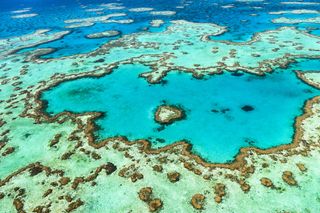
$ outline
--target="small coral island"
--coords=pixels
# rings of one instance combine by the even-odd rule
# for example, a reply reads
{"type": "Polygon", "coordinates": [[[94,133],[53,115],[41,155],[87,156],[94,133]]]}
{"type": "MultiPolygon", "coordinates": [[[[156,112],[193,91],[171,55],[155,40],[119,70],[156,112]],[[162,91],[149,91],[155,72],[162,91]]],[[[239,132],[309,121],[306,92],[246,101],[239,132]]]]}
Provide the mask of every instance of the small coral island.
{"type": "Polygon", "coordinates": [[[176,121],[179,120],[183,119],[185,116],[184,110],[180,107],[175,106],[171,105],[162,105],[158,107],[155,114],[155,121],[161,124],[167,124],[165,125],[171,124],[176,121]]]}
{"type": "Polygon", "coordinates": [[[87,38],[91,39],[95,39],[107,37],[113,37],[117,36],[121,34],[121,32],[116,30],[109,30],[107,31],[95,33],[90,34],[86,36],[87,38]]]}

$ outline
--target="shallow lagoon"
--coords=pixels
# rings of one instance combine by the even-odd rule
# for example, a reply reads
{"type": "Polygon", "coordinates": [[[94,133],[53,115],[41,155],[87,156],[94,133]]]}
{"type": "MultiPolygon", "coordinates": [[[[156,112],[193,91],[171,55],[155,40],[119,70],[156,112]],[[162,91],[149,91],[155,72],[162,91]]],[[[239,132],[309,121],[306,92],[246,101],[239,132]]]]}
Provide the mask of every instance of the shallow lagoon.
{"type": "MultiPolygon", "coordinates": [[[[73,0],[49,0],[44,3],[40,1],[31,1],[27,3],[21,0],[3,0],[0,10],[0,19],[5,21],[0,22],[0,38],[20,35],[33,32],[34,29],[47,28],[57,31],[65,30],[66,24],[63,22],[68,19],[93,17],[113,13],[123,13],[128,14],[120,19],[133,19],[134,23],[129,24],[97,23],[93,26],[73,29],[71,33],[64,38],[63,41],[57,41],[41,45],[38,47],[50,47],[58,50],[44,57],[59,57],[90,52],[105,43],[116,38],[107,38],[90,40],[85,37],[86,35],[107,30],[117,30],[121,31],[123,35],[131,34],[136,32],[164,30],[164,27],[157,29],[150,26],[149,22],[154,19],[163,19],[168,26],[171,20],[177,20],[181,19],[193,22],[205,23],[209,22],[228,27],[228,32],[212,39],[239,41],[247,41],[257,32],[275,29],[282,26],[286,26],[289,24],[275,24],[271,22],[272,19],[281,17],[294,18],[305,18],[316,17],[318,14],[298,14],[270,15],[269,12],[279,11],[291,9],[302,9],[300,5],[287,5],[279,4],[279,1],[236,1],[232,0],[218,1],[209,0],[207,1],[186,1],[172,0],[169,5],[166,0],[135,1],[125,0],[118,1],[124,8],[123,9],[109,10],[100,5],[107,2],[102,0],[86,0],[81,2],[73,0]],[[148,12],[132,12],[128,9],[139,7],[150,7],[157,11],[162,11],[167,10],[176,11],[176,15],[172,16],[156,16],[152,15],[148,12]],[[11,19],[12,14],[11,11],[24,8],[25,6],[32,7],[31,13],[36,13],[40,15],[26,19],[11,19]],[[97,8],[104,9],[101,14],[94,12],[88,12],[87,9],[95,9],[97,8]]],[[[310,23],[301,23],[292,25],[302,30],[313,27],[312,33],[319,36],[319,25],[310,23]]],[[[320,10],[320,5],[304,5],[304,9],[320,10]]]]}
{"type": "Polygon", "coordinates": [[[47,113],[56,114],[66,110],[78,113],[94,111],[106,112],[106,116],[96,121],[101,129],[95,133],[101,139],[118,135],[126,136],[129,140],[140,139],[147,139],[151,141],[154,147],[160,147],[184,139],[189,140],[193,145],[193,151],[199,154],[207,160],[213,162],[225,162],[233,160],[235,156],[241,147],[254,146],[265,149],[282,144],[291,143],[294,132],[293,128],[295,117],[302,114],[302,108],[306,100],[320,94],[320,92],[304,83],[298,78],[292,70],[283,71],[279,70],[265,76],[259,76],[242,73],[236,75],[229,73],[211,76],[201,80],[194,78],[188,74],[176,72],[169,74],[165,79],[165,84],[148,84],[145,79],[137,78],[139,73],[148,71],[148,68],[141,65],[126,65],[119,68],[109,75],[99,78],[83,78],[63,83],[45,92],[42,98],[48,101],[47,113]],[[154,121],[154,113],[157,107],[163,103],[179,105],[186,110],[186,119],[176,122],[171,125],[162,127],[154,121]],[[254,107],[253,111],[246,111],[241,108],[246,105],[254,107]]]}

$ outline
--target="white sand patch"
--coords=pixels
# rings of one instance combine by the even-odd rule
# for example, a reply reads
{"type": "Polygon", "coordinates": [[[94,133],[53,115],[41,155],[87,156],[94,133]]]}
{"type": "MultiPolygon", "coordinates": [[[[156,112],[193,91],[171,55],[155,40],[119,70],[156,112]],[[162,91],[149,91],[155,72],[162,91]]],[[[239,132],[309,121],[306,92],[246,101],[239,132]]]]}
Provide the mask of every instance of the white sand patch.
{"type": "Polygon", "coordinates": [[[150,14],[155,15],[156,15],[171,16],[176,14],[176,12],[174,11],[154,11],[150,12],[150,14]]]}
{"type": "Polygon", "coordinates": [[[316,2],[301,2],[296,1],[292,2],[281,2],[281,4],[292,5],[320,5],[320,3],[316,2]]]}
{"type": "Polygon", "coordinates": [[[119,35],[120,35],[121,32],[116,30],[110,30],[106,31],[100,32],[90,34],[86,36],[87,38],[94,39],[108,37],[113,37],[119,35]]]}
{"type": "Polygon", "coordinates": [[[152,8],[146,7],[143,7],[139,8],[132,8],[128,10],[131,12],[145,12],[155,10],[152,8]]]}
{"type": "Polygon", "coordinates": [[[121,20],[107,20],[102,22],[105,23],[112,23],[125,24],[129,24],[134,22],[134,20],[132,19],[125,19],[121,20]]]}
{"type": "Polygon", "coordinates": [[[99,16],[87,18],[71,19],[63,21],[68,24],[72,23],[83,22],[100,22],[105,21],[113,17],[127,16],[126,15],[125,13],[113,13],[115,14],[111,14],[103,16],[99,16]]]}
{"type": "Polygon", "coordinates": [[[79,23],[71,24],[64,27],[70,29],[74,28],[87,27],[93,26],[95,24],[92,22],[81,22],[79,23]]]}
{"type": "Polygon", "coordinates": [[[275,23],[279,23],[290,24],[307,23],[315,23],[319,24],[320,22],[320,17],[304,19],[291,19],[284,17],[279,17],[281,18],[273,19],[272,22],[275,23]]]}
{"type": "Polygon", "coordinates": [[[11,11],[11,13],[16,14],[29,12],[31,9],[32,8],[26,8],[19,10],[11,11]]]}
{"type": "Polygon", "coordinates": [[[89,12],[100,12],[104,10],[104,8],[93,8],[91,9],[87,9],[84,11],[89,12]]]}
{"type": "Polygon", "coordinates": [[[220,7],[225,9],[229,8],[234,8],[234,5],[232,4],[227,4],[229,5],[224,5],[220,7]]]}
{"type": "Polygon", "coordinates": [[[34,17],[39,15],[35,13],[31,13],[29,14],[23,14],[19,15],[11,16],[11,18],[16,19],[18,19],[29,18],[34,17]]]}
{"type": "Polygon", "coordinates": [[[160,19],[155,19],[157,20],[152,20],[150,23],[152,27],[160,27],[163,23],[164,25],[164,21],[160,19]]]}
{"type": "Polygon", "coordinates": [[[316,10],[312,10],[302,9],[300,10],[290,10],[278,11],[274,12],[270,12],[268,13],[274,15],[289,14],[316,14],[320,13],[320,12],[316,10]]]}

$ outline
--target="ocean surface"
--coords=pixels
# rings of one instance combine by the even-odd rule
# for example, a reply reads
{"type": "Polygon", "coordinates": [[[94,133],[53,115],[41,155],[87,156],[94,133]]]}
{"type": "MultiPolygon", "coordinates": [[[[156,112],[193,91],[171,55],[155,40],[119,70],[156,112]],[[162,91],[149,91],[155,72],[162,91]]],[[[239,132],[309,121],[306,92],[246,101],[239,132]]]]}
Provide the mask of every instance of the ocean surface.
{"type": "Polygon", "coordinates": [[[148,68],[140,65],[127,65],[119,68],[109,75],[99,78],[84,78],[60,84],[52,89],[44,93],[43,99],[48,101],[47,112],[53,115],[65,111],[71,111],[77,113],[96,111],[107,113],[104,117],[96,121],[100,129],[96,134],[100,139],[117,136],[126,136],[129,140],[144,139],[149,139],[156,148],[181,140],[187,140],[193,145],[194,151],[210,162],[231,162],[241,147],[254,146],[265,149],[282,144],[291,143],[294,132],[294,126],[295,117],[302,114],[305,100],[320,94],[319,90],[314,89],[298,79],[292,70],[277,70],[273,73],[263,76],[239,73],[236,75],[228,73],[213,76],[200,80],[194,78],[188,74],[178,72],[170,74],[165,78],[165,84],[149,84],[143,79],[138,77],[139,73],[148,71],[148,68]],[[157,107],[162,104],[179,105],[186,111],[186,119],[176,122],[171,125],[162,127],[154,121],[154,115],[157,107]],[[241,108],[248,106],[253,108],[250,112],[241,108]]]}
{"type": "MultiPolygon", "coordinates": [[[[99,78],[83,78],[61,84],[43,93],[42,99],[48,101],[47,112],[52,115],[65,111],[71,111],[77,113],[100,111],[107,115],[95,121],[100,129],[94,133],[99,140],[119,135],[126,136],[129,140],[148,139],[155,148],[168,145],[180,140],[188,140],[193,146],[193,151],[211,162],[231,162],[241,147],[252,146],[264,149],[292,142],[295,118],[303,114],[303,107],[306,100],[320,94],[320,92],[304,83],[296,77],[294,70],[316,70],[320,65],[319,60],[303,59],[292,65],[287,69],[277,69],[273,72],[264,76],[258,76],[241,72],[234,74],[226,72],[220,75],[208,76],[200,80],[178,70],[165,77],[163,84],[150,84],[144,79],[138,77],[140,73],[148,71],[148,67],[141,65],[122,65],[112,73],[99,78]],[[156,107],[164,103],[181,106],[186,112],[186,118],[167,126],[162,126],[153,121],[156,107]],[[251,106],[251,111],[243,110],[244,106],[251,106]]],[[[165,31],[171,20],[186,20],[191,22],[212,23],[227,27],[228,32],[216,37],[210,37],[214,40],[247,41],[256,33],[276,29],[282,26],[292,26],[315,35],[320,35],[319,23],[277,24],[271,22],[272,19],[282,17],[303,19],[318,17],[318,14],[268,14],[276,11],[304,9],[313,10],[320,10],[320,5],[279,4],[279,1],[216,1],[212,0],[200,1],[162,0],[134,1],[70,0],[31,0],[27,2],[20,0],[2,0],[0,8],[0,39],[30,33],[38,29],[50,29],[54,32],[66,30],[64,20],[92,17],[116,13],[125,13],[125,16],[112,19],[133,19],[131,24],[107,23],[97,23],[89,27],[74,28],[71,33],[60,40],[21,50],[23,52],[45,47],[55,48],[56,51],[42,57],[55,58],[90,52],[109,41],[132,33],[165,31]],[[85,35],[106,30],[119,30],[121,35],[109,38],[89,39],[85,35]],[[176,15],[153,15],[149,12],[134,12],[129,8],[149,7],[156,11],[175,11],[176,15]],[[12,18],[17,10],[26,9],[37,16],[26,18],[12,18]],[[166,23],[159,27],[150,27],[150,20],[161,19],[166,23]],[[117,3],[110,7],[100,4],[117,3]]],[[[308,2],[319,2],[316,0],[308,2]]]]}
{"type": "MultiPolygon", "coordinates": [[[[279,4],[280,0],[265,1],[255,0],[242,1],[228,0],[214,0],[194,1],[188,0],[184,1],[178,0],[171,0],[169,4],[167,0],[150,0],[136,1],[126,0],[116,1],[94,0],[48,0],[44,1],[36,0],[2,0],[0,8],[0,38],[21,35],[32,32],[36,29],[51,29],[55,31],[65,30],[65,25],[64,21],[69,19],[93,17],[115,13],[124,13],[127,15],[123,19],[132,19],[135,21],[131,24],[101,23],[97,23],[93,26],[73,29],[71,34],[68,35],[62,40],[38,46],[56,48],[57,51],[45,57],[58,57],[75,54],[90,52],[111,39],[117,39],[117,37],[90,40],[84,36],[96,32],[115,29],[121,31],[123,35],[137,32],[150,31],[164,31],[170,20],[185,20],[193,22],[208,22],[228,27],[228,32],[214,39],[237,41],[245,41],[250,39],[255,33],[275,29],[281,26],[286,26],[289,24],[275,24],[270,21],[276,17],[299,18],[308,18],[317,17],[319,14],[288,14],[270,15],[269,12],[288,10],[298,10],[302,9],[315,10],[320,10],[320,5],[279,4]],[[154,8],[154,11],[174,11],[177,13],[171,16],[159,15],[153,15],[149,12],[131,12],[129,8],[139,8],[142,7],[154,8]],[[20,10],[25,8],[30,9],[29,13],[36,13],[38,16],[22,19],[12,19],[13,14],[12,11],[20,10]],[[154,19],[160,19],[166,22],[161,28],[151,28],[149,22],[154,19]],[[103,11],[93,12],[89,10],[100,8],[102,4],[116,3],[119,9],[109,9],[105,5],[103,11]]],[[[320,35],[319,24],[313,23],[301,23],[292,25],[303,30],[307,30],[316,35],[320,35]]],[[[316,0],[310,0],[307,2],[319,2],[316,0]]]]}

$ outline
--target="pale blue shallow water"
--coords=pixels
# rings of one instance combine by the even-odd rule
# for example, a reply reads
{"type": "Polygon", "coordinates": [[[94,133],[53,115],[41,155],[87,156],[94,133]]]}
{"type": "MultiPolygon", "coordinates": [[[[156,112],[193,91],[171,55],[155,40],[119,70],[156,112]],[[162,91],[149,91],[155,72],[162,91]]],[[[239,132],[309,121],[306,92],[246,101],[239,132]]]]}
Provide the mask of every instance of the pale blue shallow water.
{"type": "MultiPolygon", "coordinates": [[[[149,22],[153,19],[163,19],[167,25],[170,24],[170,20],[182,19],[194,22],[209,22],[228,27],[228,32],[214,39],[241,41],[249,40],[256,32],[275,29],[285,24],[275,24],[271,22],[272,19],[284,16],[290,18],[304,18],[317,17],[317,14],[308,14],[296,15],[292,14],[278,15],[271,15],[267,12],[298,9],[320,10],[320,5],[288,5],[280,4],[281,0],[277,0],[250,2],[244,2],[233,0],[196,0],[192,1],[170,0],[170,4],[167,0],[136,0],[138,1],[126,0],[113,1],[107,0],[48,0],[44,1],[38,0],[2,0],[0,6],[0,38],[20,35],[32,32],[37,29],[42,28],[47,28],[57,31],[66,30],[64,20],[78,18],[82,18],[105,15],[112,13],[124,13],[128,14],[120,19],[133,19],[134,23],[126,25],[98,23],[91,27],[84,27],[75,29],[62,40],[39,46],[46,47],[56,48],[57,51],[45,57],[59,57],[92,51],[101,45],[115,38],[106,38],[90,40],[84,37],[88,34],[106,30],[120,30],[123,35],[144,31],[151,31],[160,30],[150,27],[149,22]],[[129,11],[130,8],[136,8],[139,7],[153,7],[155,11],[168,10],[176,11],[176,15],[172,16],[154,16],[146,12],[138,13],[129,11]],[[36,17],[24,19],[11,19],[12,14],[11,11],[22,9],[27,7],[31,7],[30,13],[38,13],[36,17]],[[86,9],[99,8],[101,4],[113,3],[115,2],[121,4],[125,8],[118,10],[110,10],[106,9],[100,14],[92,12],[87,12],[86,9]],[[221,8],[231,4],[235,7],[232,8],[221,8]]],[[[320,36],[320,24],[302,23],[291,25],[301,29],[307,29],[312,26],[311,32],[320,36]]],[[[316,2],[319,0],[307,0],[311,2],[316,2]]]]}
{"type": "MultiPolygon", "coordinates": [[[[207,160],[213,162],[225,162],[233,160],[235,156],[241,147],[254,146],[261,148],[269,148],[277,145],[291,143],[294,132],[293,128],[295,117],[302,114],[302,108],[306,100],[320,94],[320,92],[300,81],[292,70],[278,71],[262,77],[248,74],[240,76],[235,76],[229,73],[209,77],[203,80],[194,79],[188,74],[176,72],[168,75],[165,79],[167,83],[154,85],[148,84],[143,78],[137,78],[138,74],[149,69],[141,65],[127,65],[119,68],[109,75],[99,78],[85,78],[63,83],[44,93],[42,98],[48,101],[47,113],[56,114],[67,110],[79,113],[91,111],[99,111],[106,112],[106,116],[96,121],[101,129],[95,134],[101,139],[118,135],[127,136],[130,140],[137,139],[147,139],[151,141],[154,148],[170,144],[178,140],[187,139],[193,144],[193,151],[199,154],[207,160]],[[154,114],[156,107],[164,103],[179,105],[186,110],[186,119],[170,125],[159,131],[160,125],[154,121],[154,114]],[[254,107],[253,111],[246,112],[241,109],[245,104],[254,107]],[[166,140],[160,143],[157,138],[166,140]],[[216,109],[220,112],[211,112],[216,109]]],[[[298,68],[298,64],[293,67],[298,68]]]]}
{"type": "MultiPolygon", "coordinates": [[[[293,126],[295,117],[302,114],[301,108],[306,100],[319,94],[320,92],[298,80],[292,70],[317,70],[320,64],[319,60],[300,60],[300,63],[290,65],[289,70],[279,71],[263,77],[246,74],[239,76],[233,76],[229,73],[211,77],[205,80],[197,80],[186,74],[173,73],[166,77],[167,85],[150,85],[143,79],[137,78],[138,74],[148,68],[138,65],[121,67],[110,75],[98,79],[85,78],[61,84],[51,90],[45,92],[43,98],[49,101],[48,111],[54,114],[67,110],[77,112],[99,111],[106,112],[106,117],[96,120],[101,129],[94,134],[101,139],[121,134],[131,139],[140,139],[145,138],[151,141],[154,147],[164,146],[182,139],[187,139],[195,146],[193,151],[210,161],[221,162],[231,161],[241,147],[252,145],[261,148],[266,148],[291,142],[294,131],[293,126]],[[186,110],[187,118],[162,129],[153,119],[154,110],[164,102],[180,105],[186,110]],[[254,111],[246,112],[240,108],[246,104],[254,107],[254,111]]],[[[165,30],[172,20],[182,19],[194,22],[208,22],[228,27],[228,32],[212,39],[239,41],[248,41],[255,33],[278,28],[287,25],[271,23],[272,19],[281,17],[294,18],[310,18],[319,16],[319,14],[296,14],[270,15],[269,12],[298,9],[320,10],[320,5],[284,5],[278,0],[255,2],[241,2],[233,0],[203,0],[191,1],[172,0],[169,5],[168,0],[141,0],[137,1],[123,0],[116,1],[125,8],[117,10],[105,10],[100,14],[86,11],[86,9],[99,8],[102,3],[110,3],[114,1],[100,0],[2,0],[0,6],[0,38],[22,35],[43,28],[48,28],[54,31],[66,30],[64,21],[68,19],[92,17],[114,13],[127,13],[119,19],[133,19],[134,23],[125,25],[97,23],[93,26],[73,29],[71,33],[62,39],[35,47],[46,47],[57,48],[56,52],[42,57],[58,57],[89,52],[103,44],[119,37],[96,39],[86,39],[87,34],[109,30],[119,30],[124,35],[145,31],[153,32],[165,30]],[[128,10],[136,7],[152,7],[155,11],[168,10],[177,11],[175,16],[154,16],[147,12],[137,13],[128,10]],[[30,13],[38,13],[36,17],[24,19],[12,19],[12,11],[21,9],[31,7],[30,13]],[[159,28],[150,27],[149,22],[153,19],[164,19],[165,25],[159,28]],[[233,8],[221,8],[232,3],[233,8]]],[[[291,25],[317,35],[320,35],[320,24],[303,23],[291,25]]],[[[318,0],[307,0],[311,2],[318,2],[318,0]]],[[[21,50],[29,51],[35,48],[21,50]]]]}

